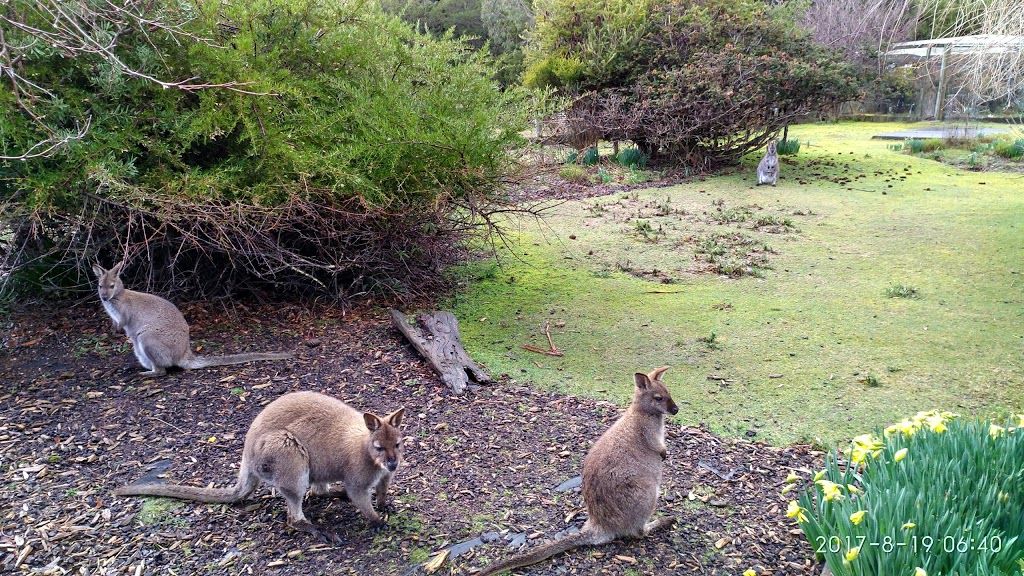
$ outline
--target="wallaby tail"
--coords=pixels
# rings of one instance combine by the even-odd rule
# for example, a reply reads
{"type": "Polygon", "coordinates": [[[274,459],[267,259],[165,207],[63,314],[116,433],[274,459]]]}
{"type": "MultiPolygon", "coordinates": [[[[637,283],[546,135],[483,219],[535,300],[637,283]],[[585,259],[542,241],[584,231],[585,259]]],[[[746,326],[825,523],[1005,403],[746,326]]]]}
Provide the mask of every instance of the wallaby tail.
{"type": "Polygon", "coordinates": [[[128,485],[113,490],[113,494],[119,496],[139,495],[162,496],[211,503],[228,503],[240,501],[251,494],[258,486],[259,478],[252,474],[240,474],[239,479],[232,488],[206,488],[190,486],[159,483],[148,483],[128,485]]]}
{"type": "Polygon", "coordinates": [[[488,566],[474,576],[487,576],[534,564],[558,554],[580,546],[598,544],[607,541],[601,538],[594,532],[585,527],[578,532],[546,543],[488,566]]]}
{"type": "Polygon", "coordinates": [[[270,360],[280,360],[291,359],[293,355],[285,353],[244,353],[239,354],[220,356],[193,356],[181,362],[181,367],[187,369],[192,369],[219,366],[244,363],[253,361],[270,360]]]}

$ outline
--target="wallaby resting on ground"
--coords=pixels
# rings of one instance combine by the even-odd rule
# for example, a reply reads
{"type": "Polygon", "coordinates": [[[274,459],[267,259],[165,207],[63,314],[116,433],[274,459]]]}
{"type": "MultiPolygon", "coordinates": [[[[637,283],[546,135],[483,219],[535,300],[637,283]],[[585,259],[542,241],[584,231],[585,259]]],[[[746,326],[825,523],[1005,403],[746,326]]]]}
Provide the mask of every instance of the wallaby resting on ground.
{"type": "Polygon", "coordinates": [[[772,140],[768,142],[766,154],[759,163],[757,169],[758,185],[770,183],[772,186],[776,186],[777,179],[779,174],[779,157],[778,157],[776,140],[772,140]]]}
{"type": "Polygon", "coordinates": [[[188,325],[180,311],[173,304],[159,296],[125,289],[119,274],[126,263],[122,261],[107,271],[97,264],[92,267],[98,279],[98,292],[104,308],[112,319],[115,332],[123,330],[132,342],[135,355],[147,371],[139,374],[146,376],[164,376],[168,367],[175,366],[186,369],[192,369],[241,363],[260,360],[280,360],[292,358],[288,353],[248,353],[213,357],[195,356],[191,349],[188,325]]]}
{"type": "Polygon", "coordinates": [[[262,481],[276,488],[285,499],[287,506],[287,524],[329,542],[341,542],[334,532],[317,530],[304,516],[302,504],[308,488],[318,495],[347,496],[376,529],[386,524],[374,507],[371,491],[375,492],[377,510],[384,512],[387,506],[386,495],[392,477],[402,459],[402,440],[399,429],[404,412],[404,407],[382,418],[370,413],[363,413],[330,396],[307,391],[287,394],[270,403],[258,414],[246,434],[237,482],[232,488],[208,488],[158,483],[136,484],[114,489],[114,495],[145,495],[164,496],[213,503],[228,503],[240,501],[253,493],[262,481]],[[342,484],[331,489],[334,483],[342,484]]]}
{"type": "Polygon", "coordinates": [[[656,507],[662,475],[663,461],[667,456],[664,434],[664,415],[677,413],[678,409],[666,388],[659,378],[669,367],[665,366],[646,374],[636,372],[633,401],[623,415],[597,440],[583,461],[582,492],[588,518],[579,532],[547,543],[488,566],[475,576],[486,576],[529,565],[579,546],[604,544],[620,537],[641,537],[673,523],[673,518],[650,519],[656,507]]]}

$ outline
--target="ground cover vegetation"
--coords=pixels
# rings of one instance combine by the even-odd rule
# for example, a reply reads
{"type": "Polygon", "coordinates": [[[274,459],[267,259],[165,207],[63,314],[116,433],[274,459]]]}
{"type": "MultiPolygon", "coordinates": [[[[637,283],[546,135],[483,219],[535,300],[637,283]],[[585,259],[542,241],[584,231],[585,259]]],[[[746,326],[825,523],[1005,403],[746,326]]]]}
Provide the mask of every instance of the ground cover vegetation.
{"type": "Polygon", "coordinates": [[[144,264],[127,268],[130,286],[167,293],[215,295],[263,288],[281,294],[344,296],[370,292],[402,297],[437,288],[441,270],[459,253],[462,238],[477,231],[481,216],[504,201],[502,186],[520,168],[515,158],[528,114],[521,91],[497,89],[488,57],[449,35],[429,36],[382,12],[373,3],[312,0],[203,2],[160,1],[123,4],[13,1],[2,6],[5,70],[13,71],[0,93],[2,142],[0,170],[0,245],[3,271],[32,289],[87,286],[89,262],[99,258],[108,265],[126,255],[144,264]]]}
{"type": "MultiPolygon", "coordinates": [[[[757,187],[754,170],[760,155],[750,154],[739,168],[724,169],[711,177],[694,176],[678,184],[641,189],[624,184],[582,184],[542,222],[522,221],[500,263],[484,262],[462,270],[467,288],[449,301],[460,320],[467,349],[494,373],[506,373],[542,386],[625,401],[629,394],[607,375],[647,365],[670,364],[677,370],[672,390],[685,421],[705,421],[716,431],[789,443],[802,438],[835,443],[918,411],[936,408],[995,418],[1019,409],[1023,365],[1019,353],[1020,229],[1024,215],[1015,174],[971,172],[889,149],[885,140],[873,140],[878,124],[846,123],[793,126],[789,138],[802,144],[797,155],[783,156],[779,187],[757,187]],[[563,356],[541,356],[521,348],[522,344],[547,348],[545,325],[563,356]]],[[[908,125],[885,125],[887,131],[908,125]]]]}
{"type": "Polygon", "coordinates": [[[950,164],[966,170],[975,171],[1003,171],[1020,172],[1024,171],[1024,139],[1020,130],[1011,131],[972,138],[952,136],[942,138],[912,139],[890,145],[890,149],[950,164]]]}

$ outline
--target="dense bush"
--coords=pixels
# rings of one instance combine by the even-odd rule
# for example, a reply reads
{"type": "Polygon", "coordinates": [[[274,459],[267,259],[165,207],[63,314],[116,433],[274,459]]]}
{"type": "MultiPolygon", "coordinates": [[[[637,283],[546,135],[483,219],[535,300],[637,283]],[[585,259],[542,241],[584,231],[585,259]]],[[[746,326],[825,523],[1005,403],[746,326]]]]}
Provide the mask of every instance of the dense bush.
{"type": "MultiPolygon", "coordinates": [[[[1024,566],[1024,516],[1020,509],[1024,498],[1024,427],[1024,414],[1000,425],[960,420],[950,413],[926,412],[887,428],[881,436],[867,434],[855,438],[848,453],[828,455],[825,468],[809,480],[814,483],[789,505],[788,515],[796,519],[817,554],[837,576],[877,576],[903,574],[958,576],[993,575],[1017,575],[1024,566]]],[[[789,481],[800,482],[799,475],[793,474],[789,481]]]]}
{"type": "Polygon", "coordinates": [[[0,107],[17,112],[0,117],[0,154],[14,157],[65,134],[76,137],[46,155],[0,164],[0,270],[18,268],[17,278],[45,284],[83,284],[91,262],[97,258],[108,265],[126,255],[141,266],[130,267],[133,286],[211,294],[265,286],[279,292],[316,293],[337,297],[373,289],[394,294],[422,293],[436,286],[438,270],[456,255],[461,240],[481,223],[479,216],[501,202],[500,184],[516,171],[513,154],[528,114],[519,92],[497,90],[487,58],[450,37],[428,38],[368,3],[320,0],[128,1],[109,19],[90,18],[89,3],[15,0],[0,8],[6,16],[48,33],[59,33],[46,10],[71,10],[84,32],[104,42],[117,38],[108,54],[37,41],[30,30],[5,26],[5,42],[22,75],[45,92],[23,83],[18,93],[6,81],[0,89],[0,107]],[[142,20],[161,22],[161,26],[132,26],[142,20]]]}
{"type": "Polygon", "coordinates": [[[537,23],[528,49],[526,79],[535,85],[556,87],[576,97],[566,122],[606,139],[634,140],[645,153],[660,152],[678,162],[701,168],[733,160],[760,147],[786,124],[856,96],[858,84],[853,69],[835,54],[809,40],[788,23],[774,19],[764,3],[754,1],[708,0],[537,0],[537,23]]]}

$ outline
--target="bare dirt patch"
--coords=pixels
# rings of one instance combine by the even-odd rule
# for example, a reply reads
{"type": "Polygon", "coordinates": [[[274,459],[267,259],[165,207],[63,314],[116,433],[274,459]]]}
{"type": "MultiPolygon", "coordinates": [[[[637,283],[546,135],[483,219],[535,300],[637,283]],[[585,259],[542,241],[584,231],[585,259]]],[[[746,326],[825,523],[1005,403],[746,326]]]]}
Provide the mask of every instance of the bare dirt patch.
{"type": "MultiPolygon", "coordinates": [[[[63,309],[43,305],[15,313],[0,335],[0,502],[0,565],[7,571],[47,574],[408,574],[441,548],[491,532],[526,533],[531,540],[546,538],[584,519],[579,491],[556,492],[553,488],[577,474],[587,448],[620,413],[620,408],[605,402],[538,391],[505,378],[500,383],[454,398],[390,325],[385,312],[367,308],[343,314],[332,309],[238,306],[229,313],[211,306],[184,309],[204,353],[283,350],[296,354],[295,360],[180,372],[153,381],[135,376],[140,369],[122,336],[107,336],[107,320],[98,305],[63,309]],[[407,458],[392,487],[393,512],[387,530],[374,534],[349,503],[330,499],[310,499],[305,510],[312,522],[335,528],[346,542],[329,546],[285,526],[283,500],[260,488],[254,498],[233,506],[111,496],[110,489],[159,471],[169,481],[221,486],[233,483],[246,427],[264,405],[285,392],[316,389],[378,414],[406,406],[407,458]]],[[[659,513],[677,517],[676,526],[651,538],[574,551],[526,570],[523,574],[738,574],[752,567],[760,574],[810,574],[816,571],[810,548],[784,516],[786,498],[779,494],[791,469],[806,475],[821,464],[821,455],[804,446],[774,447],[746,440],[719,438],[693,423],[672,422],[668,428],[669,457],[659,513]]],[[[445,564],[440,574],[466,574],[508,551],[503,541],[481,545],[445,564]]]]}

